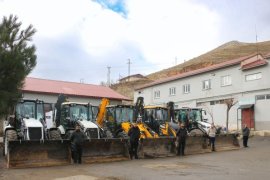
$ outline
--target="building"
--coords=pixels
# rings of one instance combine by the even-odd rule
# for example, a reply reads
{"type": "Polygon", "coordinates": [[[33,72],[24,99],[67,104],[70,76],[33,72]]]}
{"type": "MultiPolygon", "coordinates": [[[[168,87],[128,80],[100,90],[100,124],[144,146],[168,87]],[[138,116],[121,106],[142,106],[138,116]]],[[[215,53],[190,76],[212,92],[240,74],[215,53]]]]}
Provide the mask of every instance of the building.
{"type": "Polygon", "coordinates": [[[270,68],[269,64],[270,58],[270,54],[263,56],[259,54],[255,54],[235,59],[208,67],[180,74],[153,82],[136,89],[134,95],[134,99],[140,96],[144,97],[145,101],[145,104],[155,104],[164,105],[169,101],[174,101],[177,109],[177,107],[202,107],[208,112],[207,115],[208,120],[213,121],[217,124],[225,126],[226,122],[226,117],[227,105],[230,100],[235,104],[229,111],[229,126],[230,130],[235,129],[240,129],[241,123],[245,123],[251,128],[258,130],[270,130],[270,113],[269,109],[270,105],[270,80],[268,79],[270,76],[270,68]]]}
{"type": "Polygon", "coordinates": [[[132,75],[119,79],[119,82],[122,83],[131,81],[135,81],[144,79],[148,79],[146,77],[140,74],[135,74],[133,75],[132,75]]]}
{"type": "Polygon", "coordinates": [[[39,99],[45,102],[55,104],[59,95],[59,94],[63,94],[67,95],[70,101],[79,102],[84,102],[88,103],[89,102],[94,105],[99,105],[102,98],[107,98],[110,100],[110,104],[120,104],[124,101],[130,101],[130,99],[116,92],[108,87],[96,85],[80,83],[61,81],[43,79],[28,77],[25,80],[24,86],[22,90],[23,98],[28,99],[39,99]]]}

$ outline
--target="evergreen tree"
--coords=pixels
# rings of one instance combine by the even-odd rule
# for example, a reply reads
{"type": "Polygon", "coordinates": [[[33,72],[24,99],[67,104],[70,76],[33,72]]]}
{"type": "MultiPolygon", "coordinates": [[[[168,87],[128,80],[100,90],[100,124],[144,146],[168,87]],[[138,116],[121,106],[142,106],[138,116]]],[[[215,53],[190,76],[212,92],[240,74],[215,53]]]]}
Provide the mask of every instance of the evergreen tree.
{"type": "Polygon", "coordinates": [[[36,31],[31,24],[25,30],[21,30],[21,22],[18,22],[18,17],[11,15],[8,17],[3,17],[2,22],[0,22],[0,117],[12,110],[12,108],[21,96],[21,89],[22,89],[25,77],[32,71],[36,64],[36,57],[35,53],[36,49],[34,45],[29,43],[32,41],[32,38],[36,31]]]}

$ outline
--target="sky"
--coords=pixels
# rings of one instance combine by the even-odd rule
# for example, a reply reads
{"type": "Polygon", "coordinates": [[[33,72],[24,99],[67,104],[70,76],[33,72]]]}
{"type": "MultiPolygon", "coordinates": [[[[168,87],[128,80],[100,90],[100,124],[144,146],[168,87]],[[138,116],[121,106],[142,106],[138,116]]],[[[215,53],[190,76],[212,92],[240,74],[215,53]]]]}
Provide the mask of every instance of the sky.
{"type": "Polygon", "coordinates": [[[97,84],[108,81],[108,76],[114,84],[121,78],[134,74],[146,75],[176,65],[205,53],[227,42],[235,40],[243,42],[256,42],[256,33],[258,42],[270,40],[270,0],[265,0],[0,0],[0,17],[12,15],[16,15],[22,23],[22,29],[32,24],[37,31],[33,38],[33,42],[37,49],[37,65],[29,76],[38,78],[97,84]],[[129,59],[131,63],[129,67],[128,63],[129,59]]]}

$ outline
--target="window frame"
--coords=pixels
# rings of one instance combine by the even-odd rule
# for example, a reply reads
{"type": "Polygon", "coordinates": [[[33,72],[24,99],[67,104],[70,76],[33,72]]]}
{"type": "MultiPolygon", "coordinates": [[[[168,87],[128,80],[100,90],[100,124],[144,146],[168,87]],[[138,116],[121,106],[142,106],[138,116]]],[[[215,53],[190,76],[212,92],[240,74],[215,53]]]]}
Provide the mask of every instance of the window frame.
{"type": "Polygon", "coordinates": [[[190,92],[190,84],[184,84],[183,87],[183,94],[189,94],[190,92]],[[187,90],[188,90],[188,91],[187,92],[187,90]]]}
{"type": "Polygon", "coordinates": [[[211,79],[206,79],[208,80],[203,80],[202,83],[202,90],[210,90],[211,88],[211,79]],[[205,82],[209,82],[208,88],[205,87],[205,82]]]}
{"type": "Polygon", "coordinates": [[[154,93],[154,99],[159,99],[160,97],[160,90],[155,90],[154,93]]]}
{"type": "Polygon", "coordinates": [[[258,73],[249,74],[245,75],[245,81],[247,82],[248,81],[252,81],[262,79],[262,72],[258,72],[258,73]],[[253,77],[254,75],[254,78],[247,79],[249,78],[247,77],[253,77]],[[256,76],[261,75],[258,77],[256,76]]]}
{"type": "Polygon", "coordinates": [[[176,87],[173,87],[169,88],[169,96],[175,96],[176,94],[176,87]]]}
{"type": "Polygon", "coordinates": [[[221,76],[221,87],[227,86],[231,86],[232,84],[232,79],[231,75],[224,75],[226,76],[221,76]]]}

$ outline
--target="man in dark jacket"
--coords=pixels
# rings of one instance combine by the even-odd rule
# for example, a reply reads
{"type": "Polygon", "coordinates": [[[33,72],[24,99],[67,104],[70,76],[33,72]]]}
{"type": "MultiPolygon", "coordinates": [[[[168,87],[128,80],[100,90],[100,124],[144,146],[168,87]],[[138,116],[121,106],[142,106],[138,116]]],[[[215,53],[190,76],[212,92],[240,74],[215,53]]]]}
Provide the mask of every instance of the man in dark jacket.
{"type": "Polygon", "coordinates": [[[184,150],[185,152],[186,138],[188,134],[188,133],[185,127],[184,123],[179,123],[180,128],[178,129],[177,134],[176,132],[178,142],[177,155],[183,156],[185,155],[184,150]]]}
{"type": "Polygon", "coordinates": [[[81,131],[80,126],[81,125],[76,124],[75,130],[72,134],[70,138],[71,142],[71,144],[72,158],[74,163],[78,163],[81,164],[82,150],[83,152],[82,146],[85,139],[85,136],[83,132],[81,131]]]}
{"type": "Polygon", "coordinates": [[[129,150],[130,155],[130,159],[133,159],[133,156],[135,156],[135,159],[138,159],[137,151],[139,143],[140,134],[140,130],[137,125],[137,123],[134,123],[130,129],[128,133],[128,135],[130,138],[130,152],[129,150]]]}
{"type": "Polygon", "coordinates": [[[244,147],[248,147],[248,145],[247,145],[250,132],[250,131],[246,124],[244,124],[243,127],[242,131],[243,139],[243,145],[244,147]]]}

